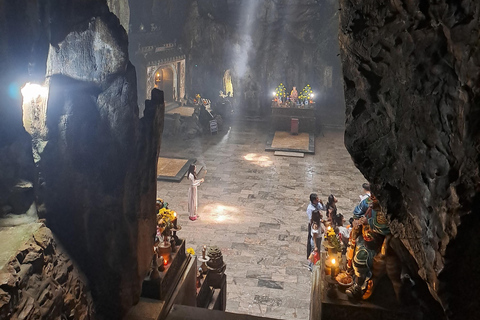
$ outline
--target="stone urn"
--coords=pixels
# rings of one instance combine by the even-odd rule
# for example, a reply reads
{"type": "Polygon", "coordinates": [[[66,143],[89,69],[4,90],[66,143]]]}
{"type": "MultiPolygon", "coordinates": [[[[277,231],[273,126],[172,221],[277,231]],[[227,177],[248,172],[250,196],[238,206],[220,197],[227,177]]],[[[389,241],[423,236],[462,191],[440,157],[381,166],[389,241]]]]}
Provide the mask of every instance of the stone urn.
{"type": "MultiPolygon", "coordinates": [[[[167,240],[168,241],[163,240],[158,246],[158,254],[164,258],[165,264],[166,264],[170,263],[171,259],[171,243],[167,240]]],[[[168,239],[167,237],[164,238],[168,239]]]]}

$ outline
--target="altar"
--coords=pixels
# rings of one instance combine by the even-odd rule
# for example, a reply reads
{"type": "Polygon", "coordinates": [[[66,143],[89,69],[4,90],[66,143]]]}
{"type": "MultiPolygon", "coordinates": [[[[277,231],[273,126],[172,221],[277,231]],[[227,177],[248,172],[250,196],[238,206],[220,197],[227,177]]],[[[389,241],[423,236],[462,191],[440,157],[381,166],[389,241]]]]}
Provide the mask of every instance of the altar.
{"type": "Polygon", "coordinates": [[[272,129],[276,131],[290,131],[292,118],[298,119],[298,132],[314,132],[316,120],[315,115],[315,110],[312,105],[307,106],[299,107],[289,107],[273,106],[271,107],[272,113],[271,112],[272,129]]]}
{"type": "Polygon", "coordinates": [[[415,307],[401,305],[397,302],[391,282],[386,276],[381,279],[376,287],[375,291],[369,300],[354,301],[348,298],[345,292],[346,287],[339,285],[337,281],[332,281],[330,273],[325,271],[326,253],[322,252],[320,262],[312,268],[312,286],[311,295],[310,320],[321,320],[332,319],[341,320],[364,319],[397,320],[411,320],[416,318],[412,316],[419,313],[415,307]]]}

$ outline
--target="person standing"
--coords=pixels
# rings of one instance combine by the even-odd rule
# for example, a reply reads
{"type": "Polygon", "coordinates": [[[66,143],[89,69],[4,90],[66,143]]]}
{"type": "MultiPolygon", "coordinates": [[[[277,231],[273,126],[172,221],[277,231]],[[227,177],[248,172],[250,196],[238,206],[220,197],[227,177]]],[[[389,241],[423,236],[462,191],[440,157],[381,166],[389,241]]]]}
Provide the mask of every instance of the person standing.
{"type": "Polygon", "coordinates": [[[307,259],[308,259],[312,250],[311,239],[312,239],[311,230],[311,226],[312,212],[316,210],[321,210],[325,211],[325,207],[322,201],[317,197],[319,196],[315,193],[311,193],[313,194],[310,194],[310,202],[306,210],[308,225],[307,253],[307,259]]]}
{"type": "MultiPolygon", "coordinates": [[[[310,245],[313,249],[310,255],[315,254],[318,256],[320,252],[320,247],[323,236],[325,230],[324,226],[321,222],[321,215],[319,210],[315,210],[312,212],[312,216],[310,224],[311,226],[311,234],[310,245]]],[[[313,266],[316,262],[315,258],[309,256],[310,260],[309,265],[309,270],[312,271],[313,266]]]]}
{"type": "Polygon", "coordinates": [[[197,179],[196,168],[195,164],[191,164],[189,168],[187,176],[190,181],[190,186],[188,194],[188,205],[189,219],[193,221],[197,220],[199,217],[197,214],[197,188],[200,184],[204,182],[204,179],[197,179]]]}
{"type": "Polygon", "coordinates": [[[330,220],[332,224],[332,228],[336,226],[337,212],[337,208],[336,204],[338,201],[336,197],[332,194],[328,197],[328,198],[326,206],[326,213],[328,220],[330,220]]]}

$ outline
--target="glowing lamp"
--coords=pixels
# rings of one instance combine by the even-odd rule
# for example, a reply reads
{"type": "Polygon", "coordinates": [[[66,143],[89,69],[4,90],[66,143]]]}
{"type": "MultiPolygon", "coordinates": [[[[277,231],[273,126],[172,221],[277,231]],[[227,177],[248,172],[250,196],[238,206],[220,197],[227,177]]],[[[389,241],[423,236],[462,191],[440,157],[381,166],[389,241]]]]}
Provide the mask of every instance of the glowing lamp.
{"type": "Polygon", "coordinates": [[[24,99],[24,101],[28,101],[35,100],[40,97],[45,98],[48,94],[48,88],[40,85],[38,84],[26,83],[24,87],[21,90],[22,95],[24,99]]]}
{"type": "Polygon", "coordinates": [[[336,268],[335,265],[336,261],[333,257],[331,260],[331,279],[334,280],[335,280],[335,272],[336,268]]]}
{"type": "Polygon", "coordinates": [[[29,134],[41,137],[46,137],[47,132],[46,123],[45,125],[47,108],[48,92],[48,86],[43,86],[39,84],[27,83],[21,88],[21,92],[23,99],[22,105],[23,113],[23,125],[25,129],[29,134]]]}
{"type": "Polygon", "coordinates": [[[173,226],[176,230],[177,228],[177,222],[178,220],[176,215],[177,215],[175,211],[174,213],[173,226]]]}

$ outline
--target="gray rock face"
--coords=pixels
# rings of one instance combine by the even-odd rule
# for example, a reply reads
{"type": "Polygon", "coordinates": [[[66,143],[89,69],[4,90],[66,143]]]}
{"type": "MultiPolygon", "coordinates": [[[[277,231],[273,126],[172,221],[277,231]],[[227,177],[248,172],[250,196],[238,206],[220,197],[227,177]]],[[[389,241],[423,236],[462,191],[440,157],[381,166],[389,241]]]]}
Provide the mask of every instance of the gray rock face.
{"type": "Polygon", "coordinates": [[[28,207],[34,200],[33,192],[17,192],[16,186],[23,181],[34,182],[34,166],[30,138],[22,126],[22,115],[20,86],[29,79],[26,77],[30,47],[24,43],[35,41],[36,34],[33,29],[26,24],[28,18],[25,10],[13,13],[8,10],[18,4],[0,0],[0,93],[2,97],[0,103],[0,219],[8,214],[23,214],[28,207]],[[18,204],[18,196],[27,198],[23,204],[18,204]],[[16,30],[10,33],[9,30],[16,30]]]}
{"type": "Polygon", "coordinates": [[[65,39],[54,46],[50,46],[47,63],[47,76],[58,75],[65,75],[76,80],[93,83],[102,89],[106,89],[101,86],[108,86],[117,74],[125,73],[128,62],[128,43],[124,31],[116,22],[116,17],[112,15],[106,15],[101,17],[95,17],[83,25],[77,25],[77,30],[68,34],[65,39]]]}
{"type": "Polygon", "coordinates": [[[427,283],[431,294],[439,301],[451,319],[476,314],[475,306],[463,303],[480,294],[474,265],[479,263],[478,249],[472,249],[472,243],[478,242],[479,212],[479,159],[480,143],[479,90],[480,50],[478,43],[478,32],[480,3],[473,1],[452,2],[398,1],[346,1],[341,1],[341,25],[340,38],[345,86],[347,116],[345,143],[357,166],[369,181],[374,184],[374,191],[388,210],[393,234],[400,239],[415,261],[413,271],[427,283]]]}
{"type": "Polygon", "coordinates": [[[123,26],[127,33],[129,32],[130,16],[130,8],[128,2],[128,0],[107,0],[107,3],[111,12],[115,14],[119,19],[122,26],[123,26]]]}
{"type": "MultiPolygon", "coordinates": [[[[33,182],[39,216],[46,219],[48,226],[88,278],[96,313],[105,318],[120,319],[127,309],[139,299],[142,281],[149,268],[155,231],[156,163],[163,123],[163,96],[156,91],[144,118],[138,119],[135,70],[128,60],[127,37],[117,18],[109,12],[104,1],[73,1],[67,2],[45,1],[25,10],[25,3],[0,1],[0,26],[2,33],[0,40],[0,60],[5,70],[1,75],[1,87],[6,96],[13,80],[23,83],[48,77],[50,91],[46,114],[46,135],[34,136],[33,145],[38,147],[36,168],[33,161],[31,137],[27,136],[21,125],[21,97],[5,99],[0,102],[0,125],[0,132],[10,132],[5,140],[0,136],[0,150],[12,150],[4,156],[0,154],[0,177],[9,177],[0,181],[1,189],[17,186],[19,181],[33,182]],[[17,171],[7,172],[11,168],[17,171]]],[[[41,255],[29,254],[26,259],[33,265],[40,265],[41,255]]],[[[6,295],[0,292],[0,299],[7,299],[6,295]]]]}
{"type": "Polygon", "coordinates": [[[95,61],[91,60],[92,44],[89,36],[84,42],[83,33],[70,33],[59,45],[64,52],[53,52],[54,57],[49,62],[56,61],[56,65],[66,65],[61,61],[82,61],[83,68],[63,67],[55,73],[51,67],[50,97],[47,114],[47,124],[49,131],[48,143],[41,155],[39,166],[44,184],[41,190],[45,210],[43,215],[68,248],[78,260],[92,284],[92,289],[98,312],[116,319],[139,298],[143,278],[151,260],[150,255],[155,229],[154,201],[156,194],[155,164],[159,148],[161,101],[155,101],[153,113],[138,121],[138,108],[136,104],[136,79],[133,67],[125,60],[114,58],[126,56],[126,40],[110,37],[110,30],[120,26],[100,23],[90,23],[86,34],[95,34],[94,48],[108,51],[109,58],[105,59],[100,55],[95,54],[95,61]],[[75,49],[83,46],[85,50],[80,51],[75,49]],[[70,47],[68,43],[79,44],[70,47]]]}

